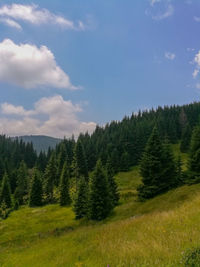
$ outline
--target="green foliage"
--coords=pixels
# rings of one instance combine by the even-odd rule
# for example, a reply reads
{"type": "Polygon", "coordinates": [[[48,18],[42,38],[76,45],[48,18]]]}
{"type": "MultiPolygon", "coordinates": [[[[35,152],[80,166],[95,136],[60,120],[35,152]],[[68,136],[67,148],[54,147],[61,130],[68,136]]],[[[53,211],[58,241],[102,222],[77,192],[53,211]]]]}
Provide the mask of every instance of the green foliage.
{"type": "Polygon", "coordinates": [[[181,152],[182,152],[186,153],[189,149],[191,138],[192,131],[190,126],[188,123],[185,128],[184,126],[184,128],[182,134],[180,148],[181,152]]]}
{"type": "Polygon", "coordinates": [[[43,195],[42,188],[42,183],[40,177],[39,171],[36,169],[34,169],[33,173],[32,182],[30,190],[29,199],[29,206],[32,207],[41,206],[42,204],[42,193],[43,195]]]}
{"type": "Polygon", "coordinates": [[[2,186],[1,185],[0,196],[0,204],[5,203],[6,207],[9,208],[12,206],[11,195],[9,182],[7,173],[5,173],[3,177],[2,186]]]}
{"type": "Polygon", "coordinates": [[[143,184],[138,187],[139,197],[142,198],[150,198],[160,193],[163,193],[177,184],[176,177],[176,168],[174,160],[173,154],[167,141],[163,146],[156,127],[155,126],[147,143],[140,165],[140,171],[142,176],[142,180],[143,184]]]}
{"type": "Polygon", "coordinates": [[[44,183],[43,190],[45,197],[45,201],[48,203],[52,203],[54,201],[54,197],[53,192],[54,188],[55,180],[57,180],[57,168],[55,160],[55,156],[56,155],[52,154],[46,167],[44,175],[44,183]]]}
{"type": "Polygon", "coordinates": [[[120,163],[121,169],[120,167],[121,171],[128,171],[130,167],[130,154],[129,156],[128,152],[124,152],[121,157],[121,159],[120,163]]]}
{"type": "Polygon", "coordinates": [[[118,186],[115,180],[114,176],[114,172],[112,168],[111,161],[110,163],[109,159],[106,165],[106,171],[108,186],[109,196],[111,208],[113,208],[117,205],[119,201],[120,195],[119,196],[118,186]]]}
{"type": "Polygon", "coordinates": [[[112,207],[111,202],[109,191],[108,183],[106,175],[103,169],[103,167],[101,161],[98,161],[94,171],[92,175],[91,180],[89,196],[89,218],[93,220],[101,220],[107,217],[112,207]]]}
{"type": "Polygon", "coordinates": [[[66,161],[63,166],[63,167],[60,179],[60,185],[59,189],[60,193],[59,198],[59,202],[61,206],[65,206],[70,204],[71,202],[71,200],[69,190],[69,178],[70,180],[69,166],[68,168],[66,161]]]}
{"type": "Polygon", "coordinates": [[[85,180],[85,178],[81,177],[78,185],[78,189],[76,195],[73,207],[74,213],[75,211],[75,217],[76,219],[80,219],[88,216],[88,184],[85,180]]]}
{"type": "Polygon", "coordinates": [[[182,262],[183,262],[185,267],[200,267],[200,248],[198,247],[196,248],[192,248],[186,251],[186,253],[184,254],[182,262]]]}
{"type": "Polygon", "coordinates": [[[19,199],[18,200],[20,204],[24,204],[24,197],[28,192],[28,176],[27,167],[24,161],[21,161],[19,168],[17,171],[17,187],[15,191],[15,199],[19,199]]]}
{"type": "Polygon", "coordinates": [[[193,131],[191,139],[190,151],[189,168],[189,172],[190,170],[191,174],[192,172],[194,177],[199,175],[200,173],[200,126],[196,126],[193,131]]]}
{"type": "Polygon", "coordinates": [[[78,140],[75,146],[74,151],[73,167],[74,171],[74,176],[78,179],[83,176],[87,181],[88,179],[88,170],[87,163],[85,155],[85,152],[81,141],[79,140],[78,140]]]}

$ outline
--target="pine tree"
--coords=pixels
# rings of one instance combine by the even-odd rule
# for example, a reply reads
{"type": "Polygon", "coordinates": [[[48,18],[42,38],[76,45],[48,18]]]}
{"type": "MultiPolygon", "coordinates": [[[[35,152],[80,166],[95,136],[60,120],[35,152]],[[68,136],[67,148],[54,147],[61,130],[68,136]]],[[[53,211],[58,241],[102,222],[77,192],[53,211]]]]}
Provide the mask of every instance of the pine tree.
{"type": "Polygon", "coordinates": [[[41,206],[42,204],[42,183],[40,178],[39,173],[37,169],[34,169],[32,180],[32,182],[29,197],[29,205],[30,207],[41,206]]]}
{"type": "Polygon", "coordinates": [[[20,205],[24,203],[24,197],[28,192],[28,176],[27,167],[24,161],[21,161],[19,168],[17,171],[17,187],[15,191],[15,199],[18,199],[20,205]]]}
{"type": "Polygon", "coordinates": [[[91,180],[89,196],[89,215],[90,219],[95,220],[101,220],[107,217],[110,211],[111,207],[112,207],[110,198],[109,193],[108,183],[106,175],[103,169],[101,161],[98,161],[96,165],[95,169],[92,175],[91,180]]]}
{"type": "MultiPolygon", "coordinates": [[[[60,178],[62,173],[64,164],[67,163],[67,155],[66,148],[64,143],[62,143],[60,147],[60,151],[58,157],[58,164],[57,173],[57,177],[60,178]]],[[[56,185],[58,185],[57,183],[59,182],[57,181],[56,180],[56,185]]]]}
{"type": "Polygon", "coordinates": [[[71,202],[71,200],[69,190],[69,180],[70,176],[68,167],[66,161],[63,166],[63,169],[61,174],[59,190],[60,191],[59,202],[61,206],[65,206],[70,204],[71,202]]]}
{"type": "Polygon", "coordinates": [[[166,138],[163,145],[163,156],[162,161],[163,159],[163,172],[161,178],[159,182],[159,187],[161,188],[160,192],[164,192],[176,186],[177,186],[177,178],[176,167],[176,163],[174,157],[173,152],[167,138],[166,138]]]}
{"type": "Polygon", "coordinates": [[[7,173],[5,173],[3,177],[3,178],[0,194],[0,202],[2,205],[3,201],[8,209],[9,208],[12,206],[11,195],[9,181],[7,173]]]}
{"type": "Polygon", "coordinates": [[[74,206],[73,208],[75,213],[75,217],[76,219],[80,219],[88,216],[88,184],[83,177],[81,177],[78,185],[78,189],[76,195],[75,201],[74,202],[74,206]]]}
{"type": "Polygon", "coordinates": [[[57,174],[57,170],[55,161],[55,157],[53,153],[45,169],[44,178],[44,187],[43,189],[47,204],[48,203],[52,203],[54,199],[54,195],[53,193],[55,180],[58,178],[56,178],[57,174]]]}
{"type": "Polygon", "coordinates": [[[80,140],[78,140],[75,146],[74,153],[74,158],[73,162],[74,174],[77,180],[81,177],[83,176],[88,182],[88,170],[87,163],[83,146],[80,140]]]}
{"type": "Polygon", "coordinates": [[[181,155],[179,154],[177,159],[176,162],[176,173],[177,181],[177,185],[181,185],[183,183],[183,179],[182,164],[181,155]]]}
{"type": "Polygon", "coordinates": [[[196,126],[193,131],[191,139],[190,151],[189,166],[189,170],[191,178],[199,179],[200,177],[200,126],[196,126]]]}
{"type": "Polygon", "coordinates": [[[176,169],[174,160],[173,155],[168,142],[163,145],[161,141],[156,127],[155,126],[147,143],[140,165],[140,171],[142,178],[143,185],[139,186],[138,191],[140,198],[150,198],[160,193],[167,191],[171,187],[175,186],[176,182],[176,169]]]}
{"type": "Polygon", "coordinates": [[[183,130],[181,138],[181,142],[180,147],[181,152],[185,153],[185,151],[186,153],[189,149],[191,138],[191,128],[188,124],[183,130]]]}
{"type": "Polygon", "coordinates": [[[125,171],[125,172],[129,170],[130,164],[130,157],[128,153],[126,152],[124,152],[121,157],[120,168],[121,171],[125,171]]]}
{"type": "Polygon", "coordinates": [[[110,161],[109,159],[106,165],[106,171],[108,183],[109,197],[110,197],[111,207],[113,208],[118,204],[120,196],[118,191],[118,187],[116,182],[114,178],[114,172],[110,161]]]}

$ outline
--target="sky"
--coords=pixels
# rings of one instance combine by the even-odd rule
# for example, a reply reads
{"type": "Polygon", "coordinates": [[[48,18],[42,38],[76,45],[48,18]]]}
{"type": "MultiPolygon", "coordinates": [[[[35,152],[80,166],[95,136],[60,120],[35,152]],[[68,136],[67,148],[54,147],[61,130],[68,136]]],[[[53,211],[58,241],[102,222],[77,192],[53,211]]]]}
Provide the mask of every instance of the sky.
{"type": "Polygon", "coordinates": [[[103,125],[113,120],[121,120],[126,115],[130,115],[134,112],[166,105],[181,105],[200,100],[200,0],[71,0],[48,0],[4,1],[0,0],[0,133],[11,136],[28,135],[47,135],[57,137],[70,137],[73,133],[76,137],[81,132],[87,132],[92,133],[97,125],[103,125]]]}

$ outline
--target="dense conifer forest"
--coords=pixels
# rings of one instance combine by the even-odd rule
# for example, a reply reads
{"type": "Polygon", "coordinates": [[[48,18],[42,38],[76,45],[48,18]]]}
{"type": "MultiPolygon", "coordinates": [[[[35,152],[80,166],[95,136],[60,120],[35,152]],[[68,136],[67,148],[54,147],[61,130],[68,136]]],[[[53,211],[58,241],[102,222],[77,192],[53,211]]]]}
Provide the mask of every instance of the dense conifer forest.
{"type": "Polygon", "coordinates": [[[5,219],[13,209],[17,209],[21,205],[28,205],[32,207],[54,203],[58,203],[62,206],[72,205],[76,219],[84,218],[95,220],[101,220],[107,217],[120,200],[117,185],[113,175],[120,171],[128,171],[130,167],[139,164],[142,177],[142,184],[138,188],[138,195],[141,202],[185,183],[195,183],[200,181],[200,167],[199,163],[200,153],[200,103],[193,103],[185,106],[167,106],[139,112],[123,119],[122,121],[113,121],[104,127],[97,126],[93,134],[80,134],[77,140],[73,137],[64,140],[53,149],[49,149],[48,152],[42,152],[38,155],[34,149],[32,143],[25,143],[21,140],[14,140],[4,135],[0,135],[0,208],[0,216],[5,219]],[[181,151],[190,153],[190,158],[187,171],[182,170],[180,157],[174,158],[170,145],[180,143],[181,151]]]}

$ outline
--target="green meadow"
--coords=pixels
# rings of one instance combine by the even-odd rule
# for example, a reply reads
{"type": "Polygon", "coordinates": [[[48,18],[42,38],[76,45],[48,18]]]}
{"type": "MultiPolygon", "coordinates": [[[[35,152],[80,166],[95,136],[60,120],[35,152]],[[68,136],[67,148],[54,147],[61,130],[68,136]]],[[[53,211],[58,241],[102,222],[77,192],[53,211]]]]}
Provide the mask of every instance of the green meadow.
{"type": "MultiPolygon", "coordinates": [[[[39,208],[34,208],[22,207],[9,215],[8,219],[0,221],[0,267],[28,267],[63,266],[72,267],[76,266],[83,267],[108,267],[151,266],[184,266],[182,260],[184,253],[189,249],[195,247],[200,246],[200,185],[183,186],[144,202],[138,202],[136,188],[141,182],[138,167],[134,167],[129,172],[119,173],[116,177],[119,187],[121,197],[119,205],[107,219],[101,222],[84,221],[76,221],[71,207],[62,208],[57,205],[50,205],[39,208]]],[[[183,165],[183,169],[187,163],[187,155],[182,153],[183,165]]],[[[174,146],[174,153],[178,155],[178,146],[174,146]]]]}

